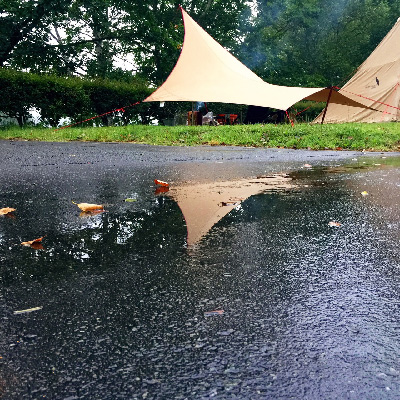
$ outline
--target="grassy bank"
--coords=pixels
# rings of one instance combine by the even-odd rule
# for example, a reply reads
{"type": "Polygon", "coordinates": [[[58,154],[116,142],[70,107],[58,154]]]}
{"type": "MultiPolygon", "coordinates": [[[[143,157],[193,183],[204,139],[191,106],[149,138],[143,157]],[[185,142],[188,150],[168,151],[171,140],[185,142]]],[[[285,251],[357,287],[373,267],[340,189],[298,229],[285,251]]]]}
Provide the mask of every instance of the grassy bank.
{"type": "Polygon", "coordinates": [[[346,124],[313,125],[305,124],[298,124],[293,127],[289,125],[244,125],[211,127],[207,126],[177,126],[173,127],[132,125],[124,127],[83,128],[77,127],[58,130],[50,129],[26,128],[14,128],[0,129],[0,139],[32,140],[49,141],[87,141],[110,142],[130,142],[160,145],[224,145],[266,147],[305,148],[316,149],[334,149],[390,151],[400,151],[400,124],[396,123],[368,124],[350,123],[346,124]]]}

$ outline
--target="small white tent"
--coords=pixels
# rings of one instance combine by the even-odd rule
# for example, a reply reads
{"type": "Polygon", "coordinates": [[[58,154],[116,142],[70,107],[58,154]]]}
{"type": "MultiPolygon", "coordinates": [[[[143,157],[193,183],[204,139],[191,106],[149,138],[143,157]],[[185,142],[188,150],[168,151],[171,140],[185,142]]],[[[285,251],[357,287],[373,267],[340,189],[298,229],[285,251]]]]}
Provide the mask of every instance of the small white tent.
{"type": "Polygon", "coordinates": [[[336,103],[352,107],[364,107],[358,101],[328,88],[304,88],[273,85],[264,81],[244,65],[210,36],[181,8],[185,27],[185,35],[181,54],[175,67],[163,85],[144,100],[145,102],[156,101],[162,102],[167,101],[198,101],[243,104],[268,107],[285,110],[297,102],[304,99],[325,102],[329,99],[329,103],[336,103]]]}
{"type": "MultiPolygon", "coordinates": [[[[329,104],[326,110],[324,123],[331,123],[356,122],[377,122],[400,121],[400,17],[390,31],[376,48],[358,69],[354,76],[347,82],[339,92],[362,104],[366,107],[348,107],[344,105],[334,104],[329,104]]],[[[322,122],[324,110],[314,122],[322,122]]]]}

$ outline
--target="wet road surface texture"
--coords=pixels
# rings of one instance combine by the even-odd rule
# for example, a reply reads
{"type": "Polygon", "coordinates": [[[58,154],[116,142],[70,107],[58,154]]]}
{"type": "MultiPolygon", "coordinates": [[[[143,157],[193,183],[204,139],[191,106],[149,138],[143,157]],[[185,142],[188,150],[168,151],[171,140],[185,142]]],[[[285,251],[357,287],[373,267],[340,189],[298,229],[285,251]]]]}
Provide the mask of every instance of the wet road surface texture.
{"type": "Polygon", "coordinates": [[[398,249],[400,234],[400,155],[231,148],[227,147],[175,148],[119,144],[0,142],[0,207],[16,207],[14,216],[0,216],[0,269],[1,273],[0,398],[9,399],[398,399],[400,395],[400,258],[398,249]],[[172,187],[190,184],[247,179],[287,172],[290,186],[270,189],[229,205],[233,208],[192,244],[188,245],[186,221],[178,204],[168,193],[155,195],[154,178],[168,181],[172,187]],[[71,201],[104,204],[107,212],[86,216],[71,201]],[[19,245],[23,242],[44,236],[41,250],[19,245]]]}

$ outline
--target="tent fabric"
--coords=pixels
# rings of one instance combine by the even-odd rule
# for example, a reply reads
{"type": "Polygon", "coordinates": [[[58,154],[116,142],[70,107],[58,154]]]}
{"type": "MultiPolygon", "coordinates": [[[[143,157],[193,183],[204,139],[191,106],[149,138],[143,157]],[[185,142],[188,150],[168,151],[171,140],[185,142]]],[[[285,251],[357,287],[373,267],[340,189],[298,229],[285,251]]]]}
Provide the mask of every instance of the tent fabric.
{"type": "MultiPolygon", "coordinates": [[[[308,88],[280,86],[267,83],[260,78],[225,49],[208,34],[181,8],[185,29],[184,41],[179,59],[173,70],[163,85],[150,95],[144,102],[159,101],[198,101],[243,104],[287,110],[291,106],[302,99],[326,102],[331,90],[326,88],[308,88]]],[[[352,106],[364,107],[358,100],[351,99],[346,95],[333,91],[329,102],[352,106]]]]}
{"type": "Polygon", "coordinates": [[[252,179],[245,179],[204,183],[188,184],[176,185],[171,187],[167,194],[171,198],[176,201],[181,210],[187,226],[187,242],[188,246],[192,246],[199,242],[203,236],[205,236],[213,226],[233,209],[238,206],[244,201],[251,196],[267,192],[272,189],[277,190],[285,190],[293,187],[291,179],[285,175],[278,175],[266,177],[260,177],[252,179]]]}
{"type": "MultiPolygon", "coordinates": [[[[379,122],[400,121],[400,17],[394,26],[367,59],[359,67],[354,75],[342,88],[339,92],[363,104],[370,108],[352,107],[350,108],[343,105],[333,104],[328,104],[324,122],[329,123],[360,122],[379,122]]],[[[318,123],[322,121],[322,112],[314,122],[318,123]]]]}

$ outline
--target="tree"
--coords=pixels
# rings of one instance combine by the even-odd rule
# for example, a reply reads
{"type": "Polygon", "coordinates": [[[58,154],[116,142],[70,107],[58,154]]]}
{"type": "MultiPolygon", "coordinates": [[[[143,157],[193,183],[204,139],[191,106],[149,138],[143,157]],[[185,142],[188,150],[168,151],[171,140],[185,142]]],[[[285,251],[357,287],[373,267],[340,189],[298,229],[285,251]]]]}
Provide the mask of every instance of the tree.
{"type": "Polygon", "coordinates": [[[398,15],[399,4],[395,1],[361,0],[302,0],[270,1],[256,0],[258,12],[252,23],[252,27],[241,48],[247,64],[268,82],[293,86],[321,86],[338,85],[349,77],[354,70],[371,52],[392,26],[398,15]]]}
{"type": "Polygon", "coordinates": [[[349,2],[348,6],[339,19],[336,26],[329,30],[324,37],[319,46],[320,56],[319,68],[328,83],[341,86],[348,80],[355,70],[370,54],[392,27],[396,19],[397,13],[393,13],[392,8],[387,1],[361,0],[353,2],[349,2]]]}
{"type": "MultiPolygon", "coordinates": [[[[150,0],[139,2],[133,2],[126,0],[121,0],[118,4],[124,12],[123,17],[123,25],[127,33],[121,43],[121,52],[133,55],[134,64],[138,66],[138,72],[155,84],[158,84],[165,80],[178,58],[183,40],[183,33],[184,29],[179,8],[180,1],[162,0],[150,0]]],[[[224,45],[233,48],[237,45],[237,41],[241,34],[239,27],[242,12],[248,8],[243,0],[222,0],[218,1],[204,0],[197,1],[187,0],[181,2],[182,6],[196,19],[198,23],[224,45]]]]}
{"type": "MultiPolygon", "coordinates": [[[[0,42],[2,50],[0,56],[1,65],[10,65],[18,69],[26,68],[34,72],[51,72],[59,75],[80,74],[96,77],[108,78],[118,63],[118,59],[131,60],[133,72],[138,72],[157,85],[165,79],[179,56],[179,48],[183,40],[183,27],[180,13],[178,9],[179,2],[172,0],[117,1],[113,0],[76,0],[72,1],[60,0],[28,0],[23,2],[15,0],[1,0],[4,4],[5,13],[0,16],[0,42]]],[[[196,1],[188,0],[182,4],[215,38],[233,50],[242,34],[239,28],[242,12],[247,8],[243,0],[202,0],[196,1]]]]}
{"type": "Polygon", "coordinates": [[[16,0],[0,0],[0,9],[3,10],[0,19],[0,66],[5,65],[13,56],[13,54],[22,43],[34,42],[39,43],[47,38],[49,24],[60,18],[68,6],[68,2],[64,0],[28,0],[23,2],[16,0]]]}

